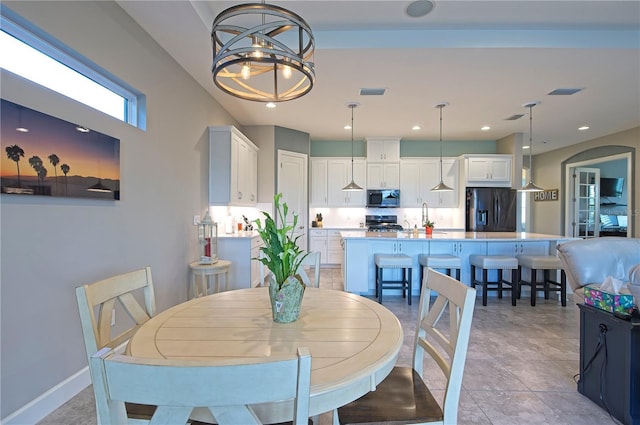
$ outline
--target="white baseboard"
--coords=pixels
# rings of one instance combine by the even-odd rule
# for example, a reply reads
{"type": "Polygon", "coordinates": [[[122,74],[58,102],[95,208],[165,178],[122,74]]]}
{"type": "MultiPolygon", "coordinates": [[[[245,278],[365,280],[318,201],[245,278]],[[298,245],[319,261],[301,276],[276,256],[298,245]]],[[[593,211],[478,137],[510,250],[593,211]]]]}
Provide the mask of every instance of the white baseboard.
{"type": "Polygon", "coordinates": [[[16,411],[1,420],[0,425],[18,425],[35,424],[40,421],[76,395],[92,383],[88,366],[66,379],[16,411]]]}

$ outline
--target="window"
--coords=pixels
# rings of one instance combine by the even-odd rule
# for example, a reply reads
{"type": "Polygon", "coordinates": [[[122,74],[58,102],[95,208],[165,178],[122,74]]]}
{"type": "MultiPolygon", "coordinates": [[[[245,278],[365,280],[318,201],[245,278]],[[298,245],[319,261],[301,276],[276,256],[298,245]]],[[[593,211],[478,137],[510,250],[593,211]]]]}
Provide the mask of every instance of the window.
{"type": "Polygon", "coordinates": [[[0,52],[0,67],[100,111],[144,130],[146,126],[145,110],[146,106],[145,96],[80,55],[66,47],[13,12],[4,5],[0,5],[1,9],[0,52]]]}

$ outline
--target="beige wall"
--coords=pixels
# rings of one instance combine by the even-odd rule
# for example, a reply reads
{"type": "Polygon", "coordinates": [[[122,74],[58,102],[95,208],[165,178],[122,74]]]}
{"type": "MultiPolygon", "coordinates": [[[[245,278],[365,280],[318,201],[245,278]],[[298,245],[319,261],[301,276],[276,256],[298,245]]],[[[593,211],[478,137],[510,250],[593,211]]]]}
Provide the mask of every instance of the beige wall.
{"type": "MultiPolygon", "coordinates": [[[[1,76],[1,95],[5,99],[74,123],[79,123],[120,140],[121,201],[107,201],[2,195],[1,202],[1,409],[0,416],[4,418],[83,369],[87,364],[76,305],[74,287],[144,266],[151,265],[159,311],[187,299],[188,263],[197,255],[196,229],[192,224],[192,216],[205,213],[208,202],[208,152],[207,125],[239,125],[234,119],[164,51],[114,2],[2,1],[7,7],[147,95],[147,131],[140,130],[5,72],[1,76]]],[[[208,29],[203,28],[203,37],[209,38],[208,29]]]]}
{"type": "MultiPolygon", "coordinates": [[[[564,189],[561,185],[562,177],[562,163],[577,154],[595,148],[610,146],[625,146],[635,149],[635,179],[632,193],[630,192],[628,201],[629,223],[633,222],[633,237],[638,237],[638,232],[640,228],[640,215],[637,210],[640,200],[640,177],[637,172],[637,167],[640,162],[640,126],[632,129],[575,145],[534,156],[534,180],[536,184],[546,189],[560,189],[560,201],[533,202],[533,231],[540,233],[562,234],[563,211],[562,206],[564,202],[564,189]],[[632,197],[635,197],[635,211],[632,202],[632,197]]],[[[634,163],[628,166],[633,167],[634,163]]]]}

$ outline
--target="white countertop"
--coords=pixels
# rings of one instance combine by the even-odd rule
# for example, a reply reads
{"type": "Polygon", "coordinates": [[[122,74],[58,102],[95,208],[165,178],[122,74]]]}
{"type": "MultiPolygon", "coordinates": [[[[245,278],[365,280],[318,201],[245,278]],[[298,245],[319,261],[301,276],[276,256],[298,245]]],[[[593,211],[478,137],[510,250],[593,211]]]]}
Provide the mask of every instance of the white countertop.
{"type": "Polygon", "coordinates": [[[225,239],[225,238],[229,239],[234,239],[251,238],[259,236],[258,232],[254,230],[255,231],[241,231],[231,234],[222,233],[218,233],[218,238],[221,239],[225,239]]]}
{"type": "Polygon", "coordinates": [[[341,232],[341,236],[345,239],[369,239],[373,240],[380,239],[396,239],[420,241],[438,240],[443,241],[501,241],[546,240],[575,239],[567,236],[533,233],[523,232],[472,232],[450,231],[442,231],[434,230],[433,235],[427,236],[424,232],[420,232],[417,237],[414,237],[412,232],[369,232],[365,230],[360,230],[356,231],[345,231],[341,232]]]}

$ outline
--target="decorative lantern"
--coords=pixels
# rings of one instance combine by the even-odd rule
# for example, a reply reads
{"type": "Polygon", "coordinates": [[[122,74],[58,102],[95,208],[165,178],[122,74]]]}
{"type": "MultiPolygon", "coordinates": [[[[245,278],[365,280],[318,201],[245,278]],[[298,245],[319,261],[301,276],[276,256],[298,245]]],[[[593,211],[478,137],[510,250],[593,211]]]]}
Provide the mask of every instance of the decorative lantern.
{"type": "Polygon", "coordinates": [[[203,219],[198,225],[198,239],[201,246],[200,253],[200,263],[207,264],[212,264],[218,262],[217,251],[217,223],[213,222],[208,211],[207,211],[203,219]]]}

